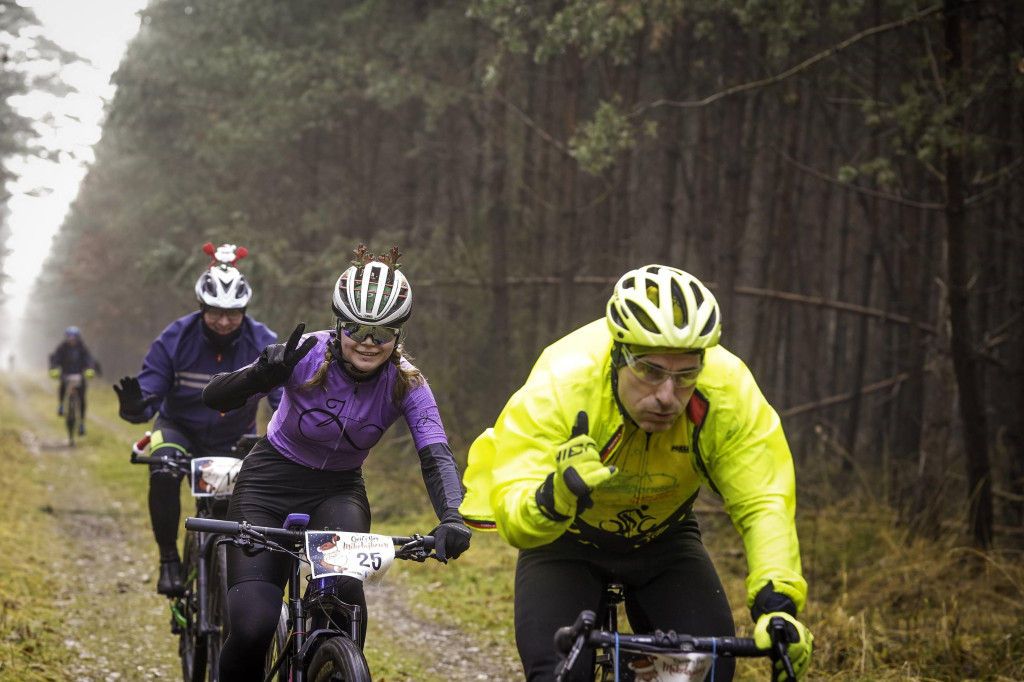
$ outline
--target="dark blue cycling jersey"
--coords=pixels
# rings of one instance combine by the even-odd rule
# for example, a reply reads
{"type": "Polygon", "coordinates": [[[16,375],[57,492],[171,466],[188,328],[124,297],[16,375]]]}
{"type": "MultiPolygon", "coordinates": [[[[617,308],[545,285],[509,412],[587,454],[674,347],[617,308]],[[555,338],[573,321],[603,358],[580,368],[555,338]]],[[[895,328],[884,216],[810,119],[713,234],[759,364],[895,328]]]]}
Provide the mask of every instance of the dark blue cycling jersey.
{"type": "MultiPolygon", "coordinates": [[[[204,322],[200,310],[171,322],[152,344],[145,357],[138,378],[143,395],[156,395],[160,400],[145,410],[135,422],[146,422],[157,412],[191,434],[194,439],[209,448],[229,450],[242,434],[255,432],[257,408],[255,401],[241,409],[220,413],[205,406],[202,401],[202,391],[215,374],[234,371],[254,361],[265,346],[277,342],[277,334],[264,325],[246,315],[236,338],[222,348],[218,348],[203,331],[204,322]]],[[[281,389],[276,389],[267,396],[271,407],[276,409],[281,399],[281,389]]]]}

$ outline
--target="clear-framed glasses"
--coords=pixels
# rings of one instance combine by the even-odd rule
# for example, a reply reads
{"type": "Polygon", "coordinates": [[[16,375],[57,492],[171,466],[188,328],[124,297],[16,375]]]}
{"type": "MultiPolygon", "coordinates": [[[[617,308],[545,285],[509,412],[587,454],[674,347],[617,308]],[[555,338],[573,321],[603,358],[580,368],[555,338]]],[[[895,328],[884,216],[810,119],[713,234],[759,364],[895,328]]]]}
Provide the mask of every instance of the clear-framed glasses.
{"type": "Polygon", "coordinates": [[[631,352],[628,347],[623,345],[623,355],[630,370],[641,382],[654,386],[660,385],[667,379],[671,379],[674,388],[690,388],[696,385],[700,374],[703,368],[703,362],[695,367],[674,371],[667,370],[651,363],[645,361],[631,352]]]}
{"type": "Polygon", "coordinates": [[[337,325],[337,330],[339,334],[343,334],[359,344],[369,336],[376,344],[381,345],[394,341],[399,335],[401,330],[397,327],[386,326],[370,325],[354,322],[343,321],[339,319],[337,325]]]}
{"type": "Polygon", "coordinates": [[[240,309],[207,308],[204,312],[204,316],[209,320],[216,321],[222,318],[225,318],[231,322],[236,322],[242,319],[244,315],[244,310],[240,309]]]}

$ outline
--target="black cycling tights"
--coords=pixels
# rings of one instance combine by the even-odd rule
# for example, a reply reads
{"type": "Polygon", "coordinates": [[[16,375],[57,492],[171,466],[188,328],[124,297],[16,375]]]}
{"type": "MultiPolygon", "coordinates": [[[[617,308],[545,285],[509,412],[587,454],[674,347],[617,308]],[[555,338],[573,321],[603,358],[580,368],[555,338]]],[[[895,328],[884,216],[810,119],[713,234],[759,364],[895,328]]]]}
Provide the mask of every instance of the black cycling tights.
{"type": "Polygon", "coordinates": [[[183,475],[167,472],[153,471],[151,474],[148,500],[150,516],[154,536],[159,548],[161,561],[178,560],[177,539],[181,511],[180,494],[183,475]]]}
{"type": "MultiPolygon", "coordinates": [[[[733,617],[719,578],[704,547],[695,521],[689,517],[681,525],[649,545],[623,554],[609,552],[576,543],[566,536],[551,544],[520,552],[515,577],[515,627],[517,644],[528,682],[551,681],[558,658],[551,641],[558,627],[572,624],[582,609],[600,611],[606,584],[613,581],[625,585],[627,617],[635,632],[650,632],[656,629],[696,635],[734,636],[733,617]]],[[[727,682],[732,679],[735,663],[732,659],[718,658],[714,668],[714,682],[727,682]]],[[[575,667],[572,680],[593,680],[593,669],[584,664],[575,667]]],[[[592,651],[583,656],[592,659],[592,651]]]]}

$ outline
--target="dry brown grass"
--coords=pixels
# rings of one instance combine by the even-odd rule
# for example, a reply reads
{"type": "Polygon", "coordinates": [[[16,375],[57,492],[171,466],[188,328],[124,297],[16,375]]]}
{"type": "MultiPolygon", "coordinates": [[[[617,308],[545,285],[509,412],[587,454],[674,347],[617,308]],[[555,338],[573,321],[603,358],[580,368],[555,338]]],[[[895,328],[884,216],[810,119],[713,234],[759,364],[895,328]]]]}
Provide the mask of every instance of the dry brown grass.
{"type": "Polygon", "coordinates": [[[916,537],[894,523],[895,514],[883,508],[849,510],[854,504],[817,511],[802,524],[804,568],[812,592],[804,618],[815,634],[814,680],[1024,680],[1024,572],[1019,553],[1001,552],[982,554],[964,546],[960,537],[952,534],[935,541],[916,537]]]}

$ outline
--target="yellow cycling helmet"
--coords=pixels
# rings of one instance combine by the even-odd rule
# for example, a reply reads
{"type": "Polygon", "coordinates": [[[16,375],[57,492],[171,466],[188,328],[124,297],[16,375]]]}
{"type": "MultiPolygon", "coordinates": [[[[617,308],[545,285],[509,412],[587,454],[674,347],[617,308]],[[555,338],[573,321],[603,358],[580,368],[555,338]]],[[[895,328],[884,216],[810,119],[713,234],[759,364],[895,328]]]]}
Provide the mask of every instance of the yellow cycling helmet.
{"type": "Polygon", "coordinates": [[[653,264],[625,273],[616,284],[606,309],[607,324],[614,340],[622,344],[685,349],[702,349],[717,345],[721,334],[721,316],[716,299],[703,283],[688,273],[673,267],[653,264]]]}

